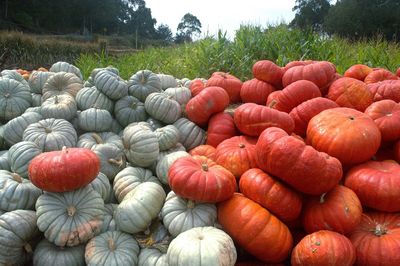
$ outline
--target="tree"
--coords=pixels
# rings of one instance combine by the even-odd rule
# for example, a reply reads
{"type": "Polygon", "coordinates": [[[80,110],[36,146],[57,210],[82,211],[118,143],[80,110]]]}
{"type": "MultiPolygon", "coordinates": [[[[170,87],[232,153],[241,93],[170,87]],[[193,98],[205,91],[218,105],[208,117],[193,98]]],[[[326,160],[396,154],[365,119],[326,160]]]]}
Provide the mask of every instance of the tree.
{"type": "Polygon", "coordinates": [[[201,32],[201,27],[202,27],[201,23],[197,17],[189,13],[186,13],[181,20],[182,21],[178,24],[176,38],[175,36],[175,40],[177,43],[184,42],[191,42],[192,40],[192,36],[195,34],[200,34],[201,32]]]}
{"type": "Polygon", "coordinates": [[[173,41],[173,35],[171,30],[168,25],[164,24],[160,24],[157,28],[156,31],[157,39],[164,41],[168,43],[174,42],[173,41]]]}
{"type": "Polygon", "coordinates": [[[302,28],[302,29],[311,27],[315,30],[321,30],[324,19],[328,12],[331,6],[330,3],[331,0],[296,0],[296,3],[292,10],[296,12],[295,17],[291,22],[290,25],[291,26],[302,28]]]}

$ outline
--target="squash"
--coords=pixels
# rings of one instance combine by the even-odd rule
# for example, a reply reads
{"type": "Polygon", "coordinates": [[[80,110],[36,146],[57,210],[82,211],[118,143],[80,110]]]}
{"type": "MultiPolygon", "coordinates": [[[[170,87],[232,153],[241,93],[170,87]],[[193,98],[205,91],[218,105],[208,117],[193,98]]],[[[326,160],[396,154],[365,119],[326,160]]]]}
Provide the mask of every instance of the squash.
{"type": "Polygon", "coordinates": [[[189,151],[189,154],[193,156],[196,155],[203,156],[215,161],[215,154],[216,150],[213,146],[204,144],[206,145],[200,145],[194,148],[189,151]]]}
{"type": "Polygon", "coordinates": [[[190,156],[186,151],[177,151],[168,154],[164,156],[159,160],[158,161],[156,167],[156,171],[155,171],[158,178],[163,184],[167,185],[169,184],[168,180],[168,176],[169,170],[172,164],[178,159],[183,157],[190,156]]]}
{"type": "Polygon", "coordinates": [[[80,90],[79,91],[76,96],[76,101],[78,109],[83,111],[94,107],[107,110],[108,111],[112,114],[114,111],[114,102],[101,92],[95,87],[91,87],[86,87],[80,90]]]}
{"type": "Polygon", "coordinates": [[[114,217],[115,210],[117,209],[118,205],[118,204],[109,203],[104,205],[105,209],[104,217],[101,231],[99,232],[102,233],[109,231],[118,231],[119,229],[117,225],[116,224],[114,217]]]}
{"type": "Polygon", "coordinates": [[[236,136],[238,132],[237,131],[233,117],[227,113],[221,112],[211,116],[208,122],[206,144],[216,147],[223,141],[232,137],[236,136]]]}
{"type": "Polygon", "coordinates": [[[85,261],[88,266],[98,266],[102,265],[106,266],[129,265],[137,265],[139,252],[140,248],[136,240],[130,235],[120,231],[108,231],[110,232],[105,232],[97,236],[90,240],[86,246],[85,251],[85,261]]]}
{"type": "Polygon", "coordinates": [[[178,196],[171,190],[168,194],[163,207],[162,208],[160,215],[165,226],[173,237],[177,236],[183,232],[196,227],[213,226],[216,221],[217,217],[217,210],[215,204],[197,202],[190,200],[185,199],[178,196]]]}
{"type": "Polygon", "coordinates": [[[149,70],[140,70],[131,76],[128,82],[128,87],[129,95],[133,96],[140,100],[141,102],[145,102],[148,95],[155,92],[162,92],[162,86],[160,78],[155,74],[149,70]]]}
{"type": "Polygon", "coordinates": [[[136,122],[144,121],[148,118],[148,114],[147,114],[143,103],[136,98],[132,96],[128,95],[119,99],[116,103],[114,109],[115,116],[118,122],[124,127],[125,127],[131,123],[136,122]]]}
{"type": "Polygon", "coordinates": [[[385,80],[380,82],[367,84],[368,91],[369,89],[373,95],[373,98],[374,102],[386,99],[388,99],[392,100],[396,102],[400,102],[400,80],[385,80]]]}
{"type": "Polygon", "coordinates": [[[137,233],[145,230],[150,225],[152,220],[157,217],[163,205],[166,196],[162,187],[154,182],[145,182],[140,184],[126,195],[115,212],[114,220],[121,231],[128,233],[137,233]]]}
{"type": "Polygon", "coordinates": [[[94,190],[99,193],[100,197],[101,196],[105,203],[107,203],[110,201],[110,197],[111,193],[113,193],[111,185],[109,180],[107,176],[101,172],[100,171],[96,178],[91,181],[88,185],[90,187],[94,190]]]}
{"type": "Polygon", "coordinates": [[[38,122],[42,119],[42,115],[38,113],[34,112],[29,112],[21,115],[7,122],[8,123],[4,125],[4,132],[3,134],[5,142],[10,146],[22,141],[23,137],[23,134],[26,128],[31,124],[38,122]]]}
{"type": "Polygon", "coordinates": [[[221,230],[213,227],[197,227],[188,230],[180,234],[174,239],[171,242],[168,248],[167,257],[168,265],[173,266],[196,265],[202,266],[215,265],[224,265],[231,266],[235,265],[237,257],[236,249],[230,236],[221,230]]]}
{"type": "Polygon", "coordinates": [[[82,74],[79,68],[69,63],[61,61],[58,61],[51,66],[49,70],[51,72],[66,72],[75,74],[78,78],[82,80],[83,78],[82,74]]]}
{"type": "Polygon", "coordinates": [[[116,74],[110,71],[106,70],[102,70],[98,72],[94,78],[94,84],[97,89],[103,93],[109,98],[112,100],[118,100],[128,95],[128,87],[127,83],[116,74]]]}
{"type": "Polygon", "coordinates": [[[179,103],[183,108],[192,97],[192,95],[189,89],[185,87],[171,87],[165,90],[165,94],[169,95],[173,99],[179,103]]]}
{"type": "Polygon", "coordinates": [[[126,158],[124,153],[121,149],[114,145],[108,144],[103,144],[96,147],[91,150],[96,154],[100,161],[100,171],[107,176],[109,180],[113,180],[116,174],[120,171],[125,168],[126,164],[126,158]]]}
{"type": "Polygon", "coordinates": [[[42,239],[36,247],[34,251],[33,258],[33,265],[36,266],[44,265],[53,266],[67,266],[71,265],[78,266],[85,266],[85,245],[80,245],[72,247],[61,247],[57,246],[50,242],[46,239],[42,239]]]}
{"type": "Polygon", "coordinates": [[[59,193],[55,193],[47,192],[41,195],[36,202],[37,225],[40,231],[43,232],[46,239],[58,246],[75,246],[86,243],[90,239],[97,235],[100,231],[102,226],[104,214],[104,202],[100,195],[90,187],[84,187],[79,189],[67,192],[59,193]]]}
{"type": "Polygon", "coordinates": [[[90,108],[88,109],[83,111],[79,114],[78,118],[78,122],[80,129],[90,132],[105,132],[110,130],[112,123],[113,119],[111,115],[107,110],[95,108],[90,108]]]}
{"type": "Polygon", "coordinates": [[[365,77],[364,81],[366,84],[377,83],[381,81],[388,80],[397,80],[398,78],[397,76],[388,70],[387,69],[379,68],[381,69],[377,69],[371,72],[365,77]]]}
{"type": "Polygon", "coordinates": [[[178,85],[178,84],[175,78],[171,75],[159,73],[160,74],[156,74],[159,78],[161,83],[161,87],[164,91],[169,88],[177,87],[178,85]]]}
{"type": "Polygon", "coordinates": [[[90,132],[80,135],[76,146],[78,147],[90,149],[94,149],[98,146],[100,146],[104,144],[108,144],[113,145],[117,147],[121,150],[123,150],[122,138],[116,134],[112,132],[102,132],[98,133],[94,132],[90,132]]]}
{"type": "Polygon", "coordinates": [[[7,78],[0,78],[0,121],[6,122],[23,114],[26,109],[31,106],[32,102],[32,97],[28,86],[23,85],[23,84],[15,80],[7,78]]]}
{"type": "Polygon", "coordinates": [[[165,253],[156,248],[142,248],[140,251],[138,259],[138,266],[163,266],[168,265],[167,263],[166,251],[165,253]]]}
{"type": "Polygon", "coordinates": [[[284,73],[284,70],[273,62],[269,60],[258,60],[260,61],[255,62],[253,66],[252,67],[252,72],[254,77],[258,79],[276,86],[281,86],[282,82],[282,77],[284,73]]]}
{"type": "Polygon", "coordinates": [[[75,97],[79,90],[83,88],[82,80],[75,75],[71,73],[62,72],[58,72],[52,76],[48,78],[48,79],[44,85],[42,92],[42,102],[53,96],[63,94],[67,94],[75,97]]]}
{"type": "Polygon", "coordinates": [[[5,151],[0,151],[0,169],[4,170],[11,171],[11,168],[9,160],[8,151],[9,150],[3,150],[5,151]]]}
{"type": "Polygon", "coordinates": [[[9,158],[10,167],[11,171],[18,174],[24,178],[28,178],[28,167],[33,158],[42,153],[41,149],[34,142],[28,141],[23,141],[13,145],[9,150],[8,154],[9,158]]]}
{"type": "Polygon", "coordinates": [[[42,103],[41,108],[41,114],[44,119],[49,118],[64,119],[70,121],[75,117],[77,110],[77,106],[75,100],[72,96],[65,94],[67,95],[56,95],[47,99],[42,103]]]}
{"type": "Polygon", "coordinates": [[[179,103],[166,94],[161,92],[159,93],[152,93],[148,95],[144,103],[145,109],[148,114],[154,118],[162,122],[167,124],[171,124],[181,117],[181,108],[179,103]]]}
{"type": "Polygon", "coordinates": [[[260,80],[256,78],[253,78],[253,79],[245,81],[242,86],[240,93],[240,97],[243,103],[254,103],[262,105],[264,105],[266,102],[269,94],[276,90],[272,85],[264,81],[260,80]]]}
{"type": "Polygon", "coordinates": [[[362,64],[355,64],[348,68],[344,73],[344,77],[354,78],[360,80],[360,81],[364,81],[365,77],[370,73],[374,70],[373,69],[366,65],[362,64]]]}
{"type": "Polygon", "coordinates": [[[30,89],[31,92],[37,94],[42,94],[42,90],[44,85],[50,76],[54,75],[54,72],[33,71],[32,71],[31,75],[29,77],[28,82],[30,89]]]}
{"type": "Polygon", "coordinates": [[[42,103],[42,95],[40,94],[31,93],[32,99],[32,107],[40,107],[42,103]]]}
{"type": "Polygon", "coordinates": [[[184,146],[186,150],[189,150],[197,146],[205,143],[205,141],[206,135],[204,130],[191,121],[186,118],[179,118],[173,125],[178,129],[180,136],[179,142],[184,146]]]}
{"type": "Polygon", "coordinates": [[[160,151],[164,151],[174,147],[175,146],[176,146],[179,141],[180,137],[180,134],[178,130],[175,126],[171,125],[168,125],[163,127],[155,129],[154,131],[156,134],[158,141],[159,145],[159,149],[160,151]]]}
{"type": "Polygon", "coordinates": [[[214,72],[211,76],[207,81],[205,87],[220,87],[224,89],[227,93],[229,96],[229,102],[232,103],[236,103],[241,101],[240,97],[240,93],[242,85],[242,81],[236,77],[230,74],[222,72],[214,72]]]}

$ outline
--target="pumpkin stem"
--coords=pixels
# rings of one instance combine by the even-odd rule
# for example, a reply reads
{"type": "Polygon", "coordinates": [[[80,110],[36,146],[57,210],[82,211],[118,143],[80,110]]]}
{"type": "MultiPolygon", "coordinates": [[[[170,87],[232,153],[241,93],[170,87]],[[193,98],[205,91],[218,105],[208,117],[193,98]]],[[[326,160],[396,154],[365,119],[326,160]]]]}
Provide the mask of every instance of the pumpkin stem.
{"type": "Polygon", "coordinates": [[[108,241],[108,245],[110,250],[112,251],[116,250],[116,248],[115,241],[111,238],[109,238],[108,241]]]}
{"type": "Polygon", "coordinates": [[[188,200],[187,203],[187,208],[189,209],[193,209],[195,206],[195,202],[191,200],[188,200]]]}
{"type": "Polygon", "coordinates": [[[52,129],[47,127],[44,128],[46,134],[47,133],[48,134],[52,132],[52,129]]]}
{"type": "Polygon", "coordinates": [[[202,165],[201,166],[203,171],[208,171],[208,164],[206,162],[202,162],[202,165]]]}
{"type": "Polygon", "coordinates": [[[268,105],[268,107],[274,109],[275,105],[279,102],[278,101],[274,99],[274,100],[271,101],[268,105]]]}
{"type": "Polygon", "coordinates": [[[320,197],[320,201],[318,202],[323,203],[325,202],[325,199],[326,193],[323,193],[320,197]]]}
{"type": "Polygon", "coordinates": [[[14,181],[19,182],[17,183],[22,183],[23,181],[23,179],[19,174],[15,173],[11,173],[11,175],[14,181]]]}
{"type": "Polygon", "coordinates": [[[24,250],[28,253],[33,253],[33,251],[32,247],[29,243],[25,243],[24,247],[23,245],[24,250]]]}
{"type": "Polygon", "coordinates": [[[69,206],[67,209],[68,216],[70,216],[70,217],[74,216],[76,212],[76,208],[73,206],[69,206]]]}
{"type": "Polygon", "coordinates": [[[124,162],[123,161],[122,156],[121,158],[117,160],[113,158],[108,159],[108,161],[109,163],[117,166],[120,167],[122,166],[124,162]]]}
{"type": "Polygon", "coordinates": [[[239,148],[245,148],[245,144],[244,143],[240,143],[239,146],[239,148]]]}
{"type": "Polygon", "coordinates": [[[95,133],[91,134],[91,135],[98,145],[99,144],[104,144],[104,142],[102,138],[96,133],[95,133]]]}
{"type": "Polygon", "coordinates": [[[58,104],[59,103],[58,96],[59,95],[55,95],[54,98],[54,104],[58,104]]]}
{"type": "Polygon", "coordinates": [[[64,153],[68,153],[68,150],[66,146],[63,146],[62,149],[63,154],[64,153]]]}
{"type": "Polygon", "coordinates": [[[386,229],[385,225],[377,224],[374,230],[374,234],[377,236],[381,236],[386,234],[387,233],[387,229],[386,229]]]}
{"type": "Polygon", "coordinates": [[[141,80],[140,79],[141,84],[144,84],[145,82],[144,71],[142,71],[141,80]]]}
{"type": "Polygon", "coordinates": [[[349,116],[350,121],[351,120],[355,120],[355,117],[351,116],[349,116]]]}

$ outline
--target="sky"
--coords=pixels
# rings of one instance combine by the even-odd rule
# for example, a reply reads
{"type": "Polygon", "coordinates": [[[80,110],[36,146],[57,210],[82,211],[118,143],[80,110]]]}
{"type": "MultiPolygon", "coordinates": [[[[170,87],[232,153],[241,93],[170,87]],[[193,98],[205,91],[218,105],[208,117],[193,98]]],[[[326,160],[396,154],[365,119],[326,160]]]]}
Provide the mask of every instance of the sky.
{"type": "Polygon", "coordinates": [[[283,21],[289,22],[295,17],[292,9],[295,4],[295,0],[247,0],[241,1],[229,0],[145,0],[146,6],[151,9],[153,18],[157,19],[157,25],[161,24],[167,24],[175,35],[176,29],[184,14],[191,13],[199,19],[202,25],[202,37],[207,32],[211,35],[215,35],[219,29],[226,31],[229,37],[233,37],[236,30],[243,24],[252,24],[264,26],[271,24],[276,24],[283,21]]]}

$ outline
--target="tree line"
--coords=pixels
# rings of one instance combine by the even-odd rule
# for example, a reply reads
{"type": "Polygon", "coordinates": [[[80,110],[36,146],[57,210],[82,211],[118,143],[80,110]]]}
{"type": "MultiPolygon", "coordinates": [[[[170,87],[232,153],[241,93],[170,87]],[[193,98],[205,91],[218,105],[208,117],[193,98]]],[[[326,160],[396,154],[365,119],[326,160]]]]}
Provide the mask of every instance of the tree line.
{"type": "Polygon", "coordinates": [[[333,5],[331,0],[296,0],[296,3],[292,10],[296,12],[295,18],[291,21],[290,25],[295,27],[306,28],[311,28],[314,30],[349,38],[354,39],[376,37],[378,34],[388,40],[400,41],[400,0],[337,0],[333,5]]]}
{"type": "Polygon", "coordinates": [[[67,1],[55,0],[0,0],[0,29],[17,29],[28,32],[54,34],[92,34],[117,35],[134,34],[142,38],[161,40],[168,42],[174,42],[191,41],[194,34],[201,34],[201,22],[193,15],[188,13],[183,16],[181,22],[178,26],[175,37],[167,24],[160,24],[156,27],[157,21],[152,15],[151,9],[147,7],[144,0],[71,0],[67,1]]]}

